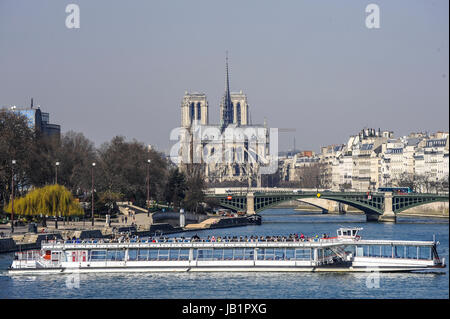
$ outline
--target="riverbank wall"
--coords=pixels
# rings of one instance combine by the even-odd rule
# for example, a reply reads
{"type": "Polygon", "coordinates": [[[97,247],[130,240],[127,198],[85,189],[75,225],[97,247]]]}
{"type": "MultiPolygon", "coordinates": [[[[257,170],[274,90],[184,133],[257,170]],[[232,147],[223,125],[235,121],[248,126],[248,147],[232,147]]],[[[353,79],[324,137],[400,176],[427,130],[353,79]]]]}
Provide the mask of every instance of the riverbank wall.
{"type": "Polygon", "coordinates": [[[0,239],[0,253],[12,252],[17,251],[17,246],[15,241],[11,238],[2,238],[4,239],[0,239]]]}

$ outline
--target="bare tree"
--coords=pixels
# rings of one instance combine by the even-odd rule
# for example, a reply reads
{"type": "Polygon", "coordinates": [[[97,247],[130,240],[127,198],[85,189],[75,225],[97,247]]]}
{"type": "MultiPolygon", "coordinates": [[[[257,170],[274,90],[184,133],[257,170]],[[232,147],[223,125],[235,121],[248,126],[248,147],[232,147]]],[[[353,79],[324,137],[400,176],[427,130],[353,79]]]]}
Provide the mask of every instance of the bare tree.
{"type": "Polygon", "coordinates": [[[433,184],[432,182],[431,175],[428,173],[424,173],[426,174],[415,175],[416,183],[421,191],[427,193],[431,192],[433,184]]]}
{"type": "Polygon", "coordinates": [[[441,182],[440,189],[441,191],[446,192],[448,193],[449,191],[449,174],[447,174],[447,175],[443,177],[440,181],[441,182]]]}
{"type": "Polygon", "coordinates": [[[343,191],[348,190],[352,188],[352,184],[347,182],[347,183],[340,184],[339,187],[341,191],[343,191]]]}
{"type": "Polygon", "coordinates": [[[322,172],[326,169],[325,168],[324,164],[320,163],[314,163],[314,164],[295,169],[299,180],[299,186],[305,188],[325,188],[329,187],[330,182],[328,176],[322,172]]]}
{"type": "Polygon", "coordinates": [[[16,160],[16,165],[14,165],[15,190],[16,195],[20,195],[17,191],[25,189],[31,186],[30,175],[32,173],[31,166],[34,159],[30,154],[35,138],[35,133],[27,126],[27,117],[7,111],[0,111],[0,201],[4,206],[9,199],[11,192],[11,180],[13,171],[12,160],[16,160]]]}
{"type": "Polygon", "coordinates": [[[204,191],[206,185],[205,184],[203,172],[204,172],[204,166],[201,164],[189,164],[186,169],[186,188],[184,200],[184,206],[190,211],[199,212],[199,209],[204,206],[199,205],[204,201],[205,196],[204,191]]]}
{"type": "Polygon", "coordinates": [[[392,180],[392,184],[399,187],[408,187],[412,190],[414,191],[418,191],[419,189],[416,179],[417,177],[413,174],[408,173],[406,172],[402,172],[401,174],[397,176],[392,180]]]}

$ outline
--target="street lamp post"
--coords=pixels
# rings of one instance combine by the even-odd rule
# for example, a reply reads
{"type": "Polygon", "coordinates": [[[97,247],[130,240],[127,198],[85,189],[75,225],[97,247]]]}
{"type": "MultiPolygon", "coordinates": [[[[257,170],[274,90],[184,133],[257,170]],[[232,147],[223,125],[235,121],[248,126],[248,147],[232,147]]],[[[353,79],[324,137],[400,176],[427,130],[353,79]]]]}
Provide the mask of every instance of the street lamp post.
{"type": "Polygon", "coordinates": [[[60,164],[60,162],[56,162],[55,165],[55,184],[58,184],[58,167],[60,164]]]}
{"type": "Polygon", "coordinates": [[[16,164],[16,160],[12,160],[12,167],[11,165],[12,171],[12,180],[11,184],[12,184],[11,188],[12,194],[11,215],[11,233],[14,233],[14,165],[16,164]]]}
{"type": "Polygon", "coordinates": [[[92,190],[91,203],[91,212],[92,222],[92,226],[94,226],[94,175],[93,171],[96,164],[94,161],[92,164],[91,172],[92,182],[92,187],[91,192],[92,190]]]}
{"type": "Polygon", "coordinates": [[[149,217],[150,208],[149,195],[150,182],[149,179],[149,169],[151,161],[149,158],[147,161],[148,165],[147,166],[147,177],[146,182],[147,180],[147,217],[149,217]]]}

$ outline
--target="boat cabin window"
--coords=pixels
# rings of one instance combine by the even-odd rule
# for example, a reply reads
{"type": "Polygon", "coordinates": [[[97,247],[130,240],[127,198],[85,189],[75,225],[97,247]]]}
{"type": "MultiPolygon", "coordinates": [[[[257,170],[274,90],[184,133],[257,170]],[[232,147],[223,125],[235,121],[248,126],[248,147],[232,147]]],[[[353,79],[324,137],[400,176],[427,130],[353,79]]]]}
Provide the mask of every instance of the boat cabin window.
{"type": "Polygon", "coordinates": [[[341,236],[351,236],[352,233],[351,230],[338,230],[338,235],[341,236]]]}
{"type": "Polygon", "coordinates": [[[122,249],[109,249],[111,250],[107,250],[106,256],[106,260],[109,261],[123,261],[125,256],[125,251],[122,249]]]}
{"type": "Polygon", "coordinates": [[[148,257],[149,249],[139,249],[137,259],[139,261],[147,261],[148,259],[148,257]]]}
{"type": "Polygon", "coordinates": [[[128,260],[133,261],[137,260],[137,258],[138,250],[136,249],[129,249],[128,252],[128,260]]]}
{"type": "Polygon", "coordinates": [[[364,247],[362,246],[356,246],[356,255],[357,257],[361,257],[364,256],[364,247]]]}
{"type": "Polygon", "coordinates": [[[389,245],[383,245],[382,248],[382,257],[388,258],[392,258],[393,252],[393,246],[389,245]]]}
{"type": "Polygon", "coordinates": [[[319,259],[323,257],[323,249],[317,249],[318,255],[318,257],[319,259]]]}
{"type": "Polygon", "coordinates": [[[245,249],[244,258],[246,260],[253,260],[254,258],[254,249],[252,248],[247,248],[245,249]]]}
{"type": "Polygon", "coordinates": [[[287,248],[286,251],[285,256],[287,261],[288,260],[295,260],[295,249],[291,248],[287,248]]]}
{"type": "Polygon", "coordinates": [[[417,247],[413,246],[407,246],[406,249],[406,256],[407,258],[411,258],[416,259],[417,257],[417,247]]]}
{"type": "Polygon", "coordinates": [[[115,261],[116,259],[117,250],[107,250],[106,260],[109,261],[115,261]]]}
{"type": "Polygon", "coordinates": [[[196,254],[194,254],[194,256],[196,255],[198,261],[199,260],[212,260],[213,256],[213,249],[197,249],[196,252],[196,254]]]}
{"type": "Polygon", "coordinates": [[[172,260],[178,260],[179,256],[179,249],[170,249],[169,252],[169,259],[172,260]]]}
{"type": "Polygon", "coordinates": [[[274,249],[272,248],[259,248],[257,252],[257,260],[273,260],[274,258],[274,249]]]}
{"type": "Polygon", "coordinates": [[[224,250],[222,249],[213,249],[213,259],[216,260],[223,260],[224,250]]]}
{"type": "Polygon", "coordinates": [[[394,258],[406,258],[406,247],[404,246],[394,246],[394,258]]]}
{"type": "Polygon", "coordinates": [[[233,260],[244,260],[244,249],[242,248],[235,248],[233,254],[233,260]]]}
{"type": "Polygon", "coordinates": [[[298,260],[310,260],[311,258],[311,249],[307,248],[309,249],[295,249],[295,259],[298,260]]]}
{"type": "Polygon", "coordinates": [[[180,249],[179,254],[179,260],[183,260],[185,261],[189,260],[189,249],[180,249]]]}
{"type": "Polygon", "coordinates": [[[225,260],[232,260],[233,256],[233,249],[224,249],[223,254],[224,261],[225,260]]]}
{"type": "Polygon", "coordinates": [[[281,248],[282,249],[275,249],[275,259],[278,260],[284,260],[285,258],[285,249],[281,248]]]}
{"type": "Polygon", "coordinates": [[[123,249],[119,250],[117,250],[116,256],[116,260],[122,260],[122,262],[125,258],[125,250],[123,249]]]}
{"type": "Polygon", "coordinates": [[[159,249],[158,252],[158,260],[168,260],[169,258],[169,250],[167,249],[159,249]]]}
{"type": "Polygon", "coordinates": [[[379,249],[381,247],[377,246],[371,245],[368,247],[368,256],[373,257],[379,257],[380,254],[379,249]]]}
{"type": "Polygon", "coordinates": [[[149,249],[149,255],[148,260],[158,260],[158,249],[149,249]]]}
{"type": "Polygon", "coordinates": [[[272,248],[266,248],[265,250],[264,248],[264,253],[265,257],[264,260],[274,260],[275,256],[274,255],[274,249],[272,248]]]}
{"type": "Polygon", "coordinates": [[[89,260],[94,261],[101,261],[106,260],[106,250],[91,250],[89,253],[89,260]]]}
{"type": "Polygon", "coordinates": [[[419,259],[428,260],[432,259],[432,252],[431,247],[427,246],[420,246],[419,249],[419,259]]]}

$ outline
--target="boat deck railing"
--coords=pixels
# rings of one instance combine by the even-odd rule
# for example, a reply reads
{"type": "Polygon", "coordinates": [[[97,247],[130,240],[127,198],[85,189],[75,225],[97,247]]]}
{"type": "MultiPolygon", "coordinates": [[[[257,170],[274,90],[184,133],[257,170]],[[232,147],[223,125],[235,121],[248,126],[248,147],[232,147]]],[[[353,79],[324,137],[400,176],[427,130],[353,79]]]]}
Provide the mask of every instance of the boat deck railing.
{"type": "Polygon", "coordinates": [[[152,244],[165,245],[193,244],[197,245],[206,244],[211,244],[215,245],[224,244],[265,244],[288,245],[292,244],[297,245],[300,243],[320,243],[327,244],[343,242],[335,237],[332,238],[279,238],[281,239],[275,238],[271,239],[251,238],[243,239],[245,238],[229,239],[197,239],[199,240],[173,238],[169,239],[139,239],[117,240],[65,240],[67,241],[59,240],[52,240],[42,241],[41,243],[43,247],[58,246],[64,245],[65,246],[84,246],[109,245],[119,244],[122,245],[152,244]]]}
{"type": "Polygon", "coordinates": [[[40,251],[38,250],[27,250],[29,251],[17,252],[15,254],[15,260],[24,261],[31,261],[36,260],[36,258],[40,256],[40,251]]]}
{"type": "Polygon", "coordinates": [[[215,247],[219,248],[228,247],[298,247],[333,247],[345,245],[387,245],[418,246],[432,246],[436,243],[432,241],[411,241],[389,240],[353,240],[347,239],[343,240],[338,238],[317,238],[306,240],[283,240],[279,241],[275,240],[248,240],[244,241],[236,240],[161,240],[154,239],[142,240],[111,241],[97,240],[71,241],[63,241],[59,240],[42,242],[42,249],[93,249],[124,248],[161,248],[204,247],[215,247]]]}

